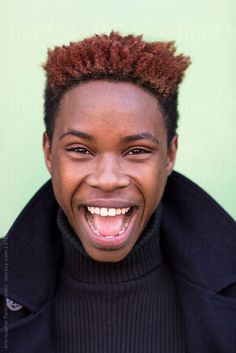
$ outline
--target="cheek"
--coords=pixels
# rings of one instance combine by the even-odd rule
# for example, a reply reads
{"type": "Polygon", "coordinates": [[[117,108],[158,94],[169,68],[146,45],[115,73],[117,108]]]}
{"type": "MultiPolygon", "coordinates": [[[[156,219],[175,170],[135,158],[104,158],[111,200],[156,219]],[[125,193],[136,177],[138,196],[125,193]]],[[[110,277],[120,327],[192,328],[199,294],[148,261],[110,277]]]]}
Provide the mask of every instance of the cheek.
{"type": "Polygon", "coordinates": [[[61,157],[55,156],[52,161],[52,173],[51,173],[54,192],[57,200],[60,205],[63,209],[68,208],[68,204],[71,204],[72,199],[74,194],[80,183],[82,178],[81,171],[81,167],[79,173],[76,165],[61,157]]]}
{"type": "Polygon", "coordinates": [[[164,163],[157,165],[150,171],[144,176],[145,184],[146,203],[152,208],[155,209],[155,208],[159,203],[160,202],[164,192],[165,187],[167,180],[167,172],[164,163]]]}

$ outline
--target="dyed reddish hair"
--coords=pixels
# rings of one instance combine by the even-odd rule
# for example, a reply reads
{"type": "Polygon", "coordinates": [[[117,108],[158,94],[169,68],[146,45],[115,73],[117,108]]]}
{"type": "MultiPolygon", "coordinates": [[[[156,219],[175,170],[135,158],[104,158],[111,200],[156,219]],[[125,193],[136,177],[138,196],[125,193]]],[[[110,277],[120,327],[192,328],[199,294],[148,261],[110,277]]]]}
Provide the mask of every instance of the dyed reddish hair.
{"type": "Polygon", "coordinates": [[[83,81],[99,79],[103,79],[115,81],[125,81],[132,82],[150,91],[156,95],[166,117],[169,141],[175,133],[177,126],[178,113],[177,112],[177,99],[178,85],[182,80],[186,69],[190,63],[190,58],[181,54],[175,55],[175,46],[173,41],[167,42],[147,42],[142,39],[142,36],[136,36],[132,35],[122,36],[116,32],[111,32],[110,35],[96,35],[78,42],[72,42],[68,46],[56,47],[52,50],[48,50],[48,59],[44,67],[47,77],[45,93],[45,120],[46,130],[50,138],[52,138],[55,116],[58,109],[60,100],[66,91],[83,81]]]}

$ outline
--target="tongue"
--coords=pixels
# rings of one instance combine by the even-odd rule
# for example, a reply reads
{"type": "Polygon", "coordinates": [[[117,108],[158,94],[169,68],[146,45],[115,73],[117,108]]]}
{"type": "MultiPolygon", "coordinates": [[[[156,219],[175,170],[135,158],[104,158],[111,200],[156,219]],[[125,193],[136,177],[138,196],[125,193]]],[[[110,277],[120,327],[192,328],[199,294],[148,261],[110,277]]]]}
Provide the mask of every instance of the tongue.
{"type": "Polygon", "coordinates": [[[102,216],[94,214],[93,217],[93,222],[96,229],[100,234],[102,236],[113,236],[118,235],[122,228],[124,223],[125,216],[123,215],[119,215],[111,217],[112,216],[102,216]]]}

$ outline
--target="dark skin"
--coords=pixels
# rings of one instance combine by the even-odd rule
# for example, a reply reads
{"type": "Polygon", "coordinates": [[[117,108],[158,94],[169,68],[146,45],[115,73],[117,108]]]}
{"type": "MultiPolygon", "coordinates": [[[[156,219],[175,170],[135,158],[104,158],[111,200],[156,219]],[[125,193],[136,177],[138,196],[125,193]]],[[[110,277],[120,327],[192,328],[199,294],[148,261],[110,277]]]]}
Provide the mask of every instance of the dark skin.
{"type": "MultiPolygon", "coordinates": [[[[168,147],[166,126],[156,97],[152,94],[134,84],[123,82],[91,81],[81,84],[68,91],[62,98],[59,111],[56,118],[52,142],[45,133],[43,143],[46,164],[52,178],[53,187],[56,199],[66,215],[69,222],[89,256],[99,262],[117,262],[126,257],[137,241],[154,211],[161,201],[167,180],[173,169],[177,148],[177,136],[174,137],[168,147]],[[87,222],[88,210],[86,206],[119,210],[126,208],[130,210],[127,214],[127,228],[122,235],[109,237],[95,234],[87,222]]],[[[115,216],[107,221],[115,221],[115,216]]]]}

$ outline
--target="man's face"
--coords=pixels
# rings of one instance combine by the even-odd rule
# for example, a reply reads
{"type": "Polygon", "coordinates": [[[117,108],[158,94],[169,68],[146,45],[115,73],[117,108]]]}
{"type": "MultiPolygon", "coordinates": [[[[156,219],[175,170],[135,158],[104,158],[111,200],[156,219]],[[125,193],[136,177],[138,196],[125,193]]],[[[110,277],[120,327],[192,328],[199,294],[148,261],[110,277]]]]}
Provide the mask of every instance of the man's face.
{"type": "Polygon", "coordinates": [[[52,178],[53,187],[56,199],[67,217],[69,222],[89,256],[98,261],[107,262],[114,262],[123,259],[131,250],[140,236],[152,214],[162,198],[167,179],[173,168],[177,146],[177,136],[172,140],[171,147],[167,150],[167,133],[164,120],[156,98],[151,94],[131,83],[121,82],[117,83],[105,81],[89,81],[73,88],[64,95],[56,119],[51,144],[46,135],[44,137],[44,148],[46,163],[52,178]]]}

